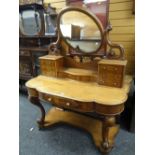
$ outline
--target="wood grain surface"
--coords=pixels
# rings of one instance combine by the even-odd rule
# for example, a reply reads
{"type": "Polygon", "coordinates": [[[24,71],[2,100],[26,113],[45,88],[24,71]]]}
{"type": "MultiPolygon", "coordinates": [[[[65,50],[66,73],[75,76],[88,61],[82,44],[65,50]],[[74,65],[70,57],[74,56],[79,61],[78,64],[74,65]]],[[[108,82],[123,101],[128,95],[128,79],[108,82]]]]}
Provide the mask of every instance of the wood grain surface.
{"type": "Polygon", "coordinates": [[[128,94],[130,88],[130,84],[132,80],[131,76],[125,76],[124,85],[122,88],[106,87],[108,86],[98,85],[97,83],[91,82],[82,82],[69,79],[65,78],[64,79],[51,77],[43,76],[41,75],[28,81],[26,84],[27,87],[30,88],[36,89],[39,92],[41,92],[49,94],[63,97],[78,100],[76,101],[89,102],[96,102],[100,104],[109,105],[115,105],[124,103],[127,99],[127,92],[128,94]]]}

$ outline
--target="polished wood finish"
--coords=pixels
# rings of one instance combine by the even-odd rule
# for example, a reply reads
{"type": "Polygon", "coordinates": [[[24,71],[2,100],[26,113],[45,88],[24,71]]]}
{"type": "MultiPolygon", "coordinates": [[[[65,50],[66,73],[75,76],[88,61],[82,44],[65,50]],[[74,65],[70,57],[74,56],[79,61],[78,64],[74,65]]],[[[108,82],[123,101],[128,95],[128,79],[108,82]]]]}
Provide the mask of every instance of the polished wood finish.
{"type": "Polygon", "coordinates": [[[92,137],[96,146],[101,152],[106,153],[110,151],[114,146],[114,140],[117,134],[119,129],[119,125],[115,123],[115,117],[106,117],[101,120],[96,119],[91,117],[68,111],[64,111],[63,109],[53,108],[50,110],[49,110],[45,117],[44,123],[44,127],[39,124],[38,125],[40,129],[47,128],[53,125],[57,125],[58,124],[63,123],[77,127],[83,129],[83,130],[89,132],[92,137]]]}
{"type": "MultiPolygon", "coordinates": [[[[121,88],[123,84],[125,69],[127,62],[126,60],[108,60],[104,59],[96,62],[96,66],[98,63],[98,68],[97,66],[92,70],[85,69],[82,63],[81,65],[83,68],[71,68],[76,66],[74,66],[74,61],[68,61],[70,59],[67,59],[62,56],[50,55],[45,55],[47,56],[39,57],[41,66],[42,74],[47,76],[51,76],[63,78],[68,78],[81,81],[93,81],[106,86],[120,87],[121,88]],[[71,67],[68,66],[70,65],[71,67]]],[[[76,63],[75,63],[76,65],[78,64],[76,63]]]]}
{"type": "Polygon", "coordinates": [[[110,87],[99,85],[97,83],[93,82],[83,82],[69,79],[65,78],[58,78],[43,76],[41,75],[37,77],[30,80],[26,83],[26,85],[30,90],[30,88],[35,90],[34,91],[44,92],[44,93],[57,96],[71,99],[84,102],[95,102],[102,105],[109,105],[109,106],[113,105],[117,105],[122,104],[126,101],[128,92],[129,92],[130,88],[130,84],[132,80],[133,79],[129,76],[126,77],[122,88],[118,88],[110,87]]]}
{"type": "Polygon", "coordinates": [[[39,58],[41,67],[41,71],[43,75],[50,76],[58,77],[56,76],[58,76],[58,72],[63,66],[63,57],[61,56],[54,56],[46,55],[48,56],[44,56],[39,58]]]}
{"type": "MultiPolygon", "coordinates": [[[[115,120],[117,115],[121,114],[124,109],[125,103],[127,99],[131,84],[132,80],[131,76],[124,75],[125,67],[127,62],[124,58],[124,50],[122,46],[113,43],[109,41],[108,36],[111,27],[107,27],[107,28],[103,34],[104,36],[104,43],[106,42],[110,47],[110,51],[103,51],[99,55],[100,50],[95,52],[97,53],[89,54],[88,55],[78,51],[75,52],[77,57],[79,56],[79,60],[75,59],[75,55],[72,55],[71,47],[66,44],[64,39],[61,34],[60,29],[58,25],[57,34],[58,34],[58,38],[56,42],[49,45],[49,55],[40,57],[40,62],[41,66],[42,74],[30,80],[26,84],[27,89],[28,87],[29,100],[34,104],[40,108],[42,116],[39,124],[39,128],[43,128],[57,123],[62,122],[68,123],[85,129],[91,133],[94,139],[95,144],[103,153],[107,153],[113,148],[115,136],[117,135],[119,128],[115,120]],[[66,112],[57,110],[52,108],[47,114],[44,113],[44,109],[39,100],[45,101],[57,107],[66,110],[73,112],[66,112]],[[114,51],[113,53],[114,48],[118,49],[120,53],[116,56],[114,51]],[[95,114],[96,119],[89,117],[95,114]],[[117,85],[113,84],[117,82],[117,85]]],[[[64,9],[60,14],[57,23],[60,24],[60,18],[64,11],[64,9]]],[[[65,9],[65,11],[70,10],[74,10],[74,7],[65,9]]],[[[94,19],[91,13],[87,12],[87,14],[94,19]]],[[[100,26],[101,24],[97,19],[96,21],[100,26]]],[[[82,8],[81,12],[86,12],[82,8]]],[[[77,9],[80,11],[80,8],[77,9]]]]}
{"type": "Polygon", "coordinates": [[[80,7],[67,7],[61,11],[58,15],[57,22],[57,32],[58,38],[56,42],[49,45],[49,49],[50,53],[56,54],[56,53],[61,55],[62,54],[64,55],[64,52],[62,53],[60,43],[62,40],[66,43],[69,48],[68,53],[67,53],[70,57],[79,56],[80,60],[81,58],[81,63],[83,60],[83,56],[86,56],[84,55],[91,57],[93,60],[96,56],[96,53],[99,57],[103,58],[114,59],[124,60],[124,49],[122,45],[115,43],[111,42],[109,38],[109,33],[112,29],[112,27],[109,22],[107,26],[104,29],[101,23],[97,17],[89,11],[84,9],[80,7]],[[100,31],[102,37],[101,38],[101,45],[94,51],[90,53],[85,53],[78,48],[74,48],[70,45],[69,44],[63,36],[60,28],[61,18],[62,15],[68,11],[74,11],[72,10],[79,11],[80,11],[90,17],[97,25],[100,31]],[[108,47],[109,45],[109,50],[107,51],[102,47],[106,44],[108,47]],[[115,48],[116,49],[119,51],[119,54],[116,54],[115,48]]]}
{"type": "Polygon", "coordinates": [[[41,118],[37,121],[40,127],[43,127],[44,126],[45,114],[45,109],[44,108],[37,97],[33,96],[29,96],[29,101],[40,109],[41,113],[41,118]]]}
{"type": "Polygon", "coordinates": [[[127,63],[127,62],[125,59],[124,61],[120,60],[113,60],[115,61],[107,60],[101,60],[99,63],[98,71],[99,77],[99,84],[102,84],[108,86],[119,87],[121,88],[123,84],[124,77],[125,71],[125,67],[127,63]]]}

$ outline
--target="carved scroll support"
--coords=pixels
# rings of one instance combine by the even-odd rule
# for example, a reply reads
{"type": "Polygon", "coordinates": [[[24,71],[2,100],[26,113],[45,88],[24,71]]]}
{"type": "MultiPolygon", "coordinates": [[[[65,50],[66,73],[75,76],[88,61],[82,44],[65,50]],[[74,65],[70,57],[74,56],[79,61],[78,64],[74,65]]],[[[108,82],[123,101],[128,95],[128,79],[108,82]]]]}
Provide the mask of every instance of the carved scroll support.
{"type": "Polygon", "coordinates": [[[106,29],[105,34],[105,40],[107,44],[110,48],[110,49],[107,53],[106,57],[112,59],[120,59],[124,60],[124,49],[122,45],[114,43],[111,41],[110,41],[109,37],[109,33],[112,29],[112,25],[111,27],[110,23],[106,29]],[[120,55],[116,55],[114,50],[112,49],[118,49],[120,53],[118,54],[120,55]]]}
{"type": "Polygon", "coordinates": [[[40,120],[37,121],[37,122],[39,126],[39,128],[43,128],[44,127],[45,119],[45,110],[41,103],[40,102],[38,98],[39,97],[29,96],[28,98],[31,103],[39,108],[41,112],[41,116],[40,120]]]}
{"type": "Polygon", "coordinates": [[[55,43],[51,43],[48,48],[49,54],[54,55],[59,55],[60,53],[60,48],[59,50],[60,46],[59,48],[60,42],[60,35],[57,28],[56,28],[55,32],[56,30],[56,36],[58,36],[57,41],[55,43]]]}
{"type": "Polygon", "coordinates": [[[114,141],[115,137],[117,134],[119,130],[119,125],[116,125],[115,120],[115,116],[105,116],[104,120],[103,118],[102,131],[102,137],[103,141],[102,141],[100,149],[102,151],[100,152],[107,153],[112,149],[114,145],[114,141]]]}

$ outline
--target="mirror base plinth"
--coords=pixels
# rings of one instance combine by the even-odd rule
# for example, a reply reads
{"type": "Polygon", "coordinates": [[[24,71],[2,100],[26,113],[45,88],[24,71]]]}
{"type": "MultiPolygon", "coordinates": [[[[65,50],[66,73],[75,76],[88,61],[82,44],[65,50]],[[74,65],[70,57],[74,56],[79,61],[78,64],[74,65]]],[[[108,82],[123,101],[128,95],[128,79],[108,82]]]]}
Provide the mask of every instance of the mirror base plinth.
{"type": "Polygon", "coordinates": [[[117,134],[119,130],[119,125],[114,125],[110,127],[108,127],[108,132],[106,133],[107,139],[104,139],[103,134],[103,125],[104,127],[103,121],[90,117],[78,114],[73,112],[67,111],[57,108],[53,107],[55,108],[51,108],[47,114],[46,113],[44,124],[39,125],[39,129],[44,129],[60,124],[66,124],[70,125],[74,127],[78,127],[78,128],[82,129],[87,132],[91,135],[97,148],[104,154],[105,154],[111,151],[114,145],[114,139],[117,134]]]}

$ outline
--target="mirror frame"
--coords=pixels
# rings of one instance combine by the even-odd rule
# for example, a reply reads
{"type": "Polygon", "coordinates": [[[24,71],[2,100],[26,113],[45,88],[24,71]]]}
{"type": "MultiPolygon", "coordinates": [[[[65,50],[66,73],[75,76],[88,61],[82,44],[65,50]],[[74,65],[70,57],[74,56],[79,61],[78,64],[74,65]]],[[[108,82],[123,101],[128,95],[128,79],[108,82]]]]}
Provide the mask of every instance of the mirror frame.
{"type": "Polygon", "coordinates": [[[58,34],[61,39],[62,37],[62,39],[70,48],[75,50],[78,54],[79,53],[87,55],[90,55],[94,53],[97,53],[102,48],[104,39],[104,35],[105,31],[104,32],[103,27],[99,19],[92,13],[87,9],[86,8],[82,8],[78,7],[69,6],[67,7],[62,10],[61,11],[58,15],[57,20],[57,24],[58,34]],[[60,24],[61,17],[67,12],[72,12],[70,11],[75,11],[83,13],[92,19],[96,24],[99,29],[101,36],[101,42],[99,46],[95,51],[89,52],[87,53],[83,51],[78,48],[75,48],[70,45],[64,37],[61,31],[60,24]]]}

